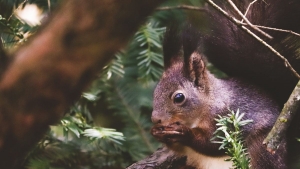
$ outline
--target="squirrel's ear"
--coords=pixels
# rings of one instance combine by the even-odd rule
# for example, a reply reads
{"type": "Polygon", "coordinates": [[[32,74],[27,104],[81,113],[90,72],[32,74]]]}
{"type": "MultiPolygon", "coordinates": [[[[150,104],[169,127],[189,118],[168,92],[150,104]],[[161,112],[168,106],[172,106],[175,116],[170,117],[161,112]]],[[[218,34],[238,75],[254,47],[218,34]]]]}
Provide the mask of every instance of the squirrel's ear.
{"type": "Polygon", "coordinates": [[[186,60],[185,58],[185,71],[186,75],[191,81],[195,83],[195,85],[200,87],[204,87],[205,79],[205,64],[201,55],[197,52],[193,52],[186,60]]]}
{"type": "Polygon", "coordinates": [[[200,46],[201,41],[201,37],[198,31],[190,25],[187,25],[184,30],[182,34],[183,47],[184,55],[184,67],[186,75],[191,81],[195,83],[196,86],[204,87],[205,68],[205,64],[201,55],[198,51],[200,46]]]}
{"type": "Polygon", "coordinates": [[[182,39],[180,34],[181,34],[179,29],[178,26],[172,26],[168,28],[167,29],[164,38],[163,46],[164,64],[164,68],[166,69],[170,67],[176,60],[180,59],[181,55],[182,47],[182,39]]]}

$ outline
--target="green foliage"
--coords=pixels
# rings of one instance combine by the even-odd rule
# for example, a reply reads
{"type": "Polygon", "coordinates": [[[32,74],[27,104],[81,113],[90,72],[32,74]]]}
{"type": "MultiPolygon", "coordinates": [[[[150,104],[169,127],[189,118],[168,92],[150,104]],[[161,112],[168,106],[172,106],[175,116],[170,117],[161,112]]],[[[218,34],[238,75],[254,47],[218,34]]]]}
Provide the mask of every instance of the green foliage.
{"type": "Polygon", "coordinates": [[[3,17],[0,14],[0,23],[1,39],[2,43],[6,46],[4,47],[13,47],[27,40],[26,39],[24,35],[30,31],[34,31],[34,29],[35,28],[31,27],[20,19],[16,17],[11,17],[7,19],[3,17]]]}
{"type": "Polygon", "coordinates": [[[134,41],[138,42],[140,47],[140,51],[137,58],[138,62],[138,66],[140,79],[145,80],[143,81],[155,80],[159,79],[160,76],[162,72],[163,67],[162,56],[162,48],[161,41],[163,33],[165,30],[165,28],[155,28],[153,27],[151,21],[150,23],[144,26],[136,33],[134,37],[134,41]]]}
{"type": "Polygon", "coordinates": [[[68,114],[61,120],[60,124],[54,126],[50,126],[51,130],[29,155],[27,161],[28,168],[98,168],[112,166],[122,163],[121,153],[122,151],[122,144],[125,140],[123,134],[113,129],[104,128],[95,126],[92,124],[88,124],[87,118],[82,115],[84,109],[74,106],[68,114]]]}
{"type": "Polygon", "coordinates": [[[38,26],[32,26],[25,21],[23,20],[19,17],[15,15],[16,11],[21,9],[26,3],[28,1],[21,1],[23,2],[17,1],[8,1],[6,2],[0,1],[0,5],[4,5],[0,9],[7,7],[8,9],[7,11],[0,11],[0,35],[1,41],[4,47],[7,48],[15,47],[26,42],[28,37],[32,34],[36,32],[38,26]],[[12,10],[8,10],[13,7],[8,4],[15,5],[16,9],[12,10]]]}
{"type": "Polygon", "coordinates": [[[10,26],[12,25],[8,22],[10,21],[0,15],[0,19],[1,29],[2,31],[0,32],[13,35],[19,38],[19,39],[23,39],[24,37],[22,33],[23,32],[20,32],[18,28],[19,26],[18,24],[10,26]]]}
{"type": "Polygon", "coordinates": [[[222,145],[218,148],[221,149],[225,149],[227,154],[231,157],[227,160],[233,161],[233,165],[235,169],[249,169],[250,167],[250,159],[248,156],[247,149],[244,147],[242,138],[241,136],[242,132],[241,127],[248,124],[252,122],[252,120],[242,120],[244,114],[239,114],[239,110],[235,111],[237,112],[231,111],[231,113],[226,116],[219,116],[219,119],[216,119],[218,128],[217,129],[214,134],[215,135],[212,139],[213,142],[221,144],[222,145]]]}

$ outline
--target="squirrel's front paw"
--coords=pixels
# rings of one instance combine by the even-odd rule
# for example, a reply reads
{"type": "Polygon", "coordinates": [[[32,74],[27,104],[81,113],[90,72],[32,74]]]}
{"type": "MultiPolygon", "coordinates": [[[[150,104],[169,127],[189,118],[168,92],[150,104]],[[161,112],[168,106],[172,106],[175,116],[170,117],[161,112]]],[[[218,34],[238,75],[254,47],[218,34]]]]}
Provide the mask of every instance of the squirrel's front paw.
{"type": "Polygon", "coordinates": [[[173,123],[168,125],[164,125],[158,124],[153,126],[151,130],[151,134],[158,140],[166,144],[171,143],[181,142],[182,143],[186,141],[190,138],[191,134],[191,129],[186,126],[179,123],[173,123]]]}

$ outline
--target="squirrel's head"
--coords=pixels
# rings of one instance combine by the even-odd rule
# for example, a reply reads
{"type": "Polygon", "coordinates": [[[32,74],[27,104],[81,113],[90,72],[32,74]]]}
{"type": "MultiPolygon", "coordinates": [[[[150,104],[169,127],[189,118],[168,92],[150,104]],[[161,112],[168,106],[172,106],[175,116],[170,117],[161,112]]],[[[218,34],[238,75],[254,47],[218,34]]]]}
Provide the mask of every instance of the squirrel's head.
{"type": "Polygon", "coordinates": [[[199,51],[199,39],[195,33],[191,33],[191,29],[188,29],[179,34],[177,30],[169,29],[165,35],[164,50],[164,60],[165,70],[154,92],[154,96],[152,118],[152,122],[157,125],[167,126],[173,124],[185,125],[190,128],[198,127],[199,121],[203,118],[200,116],[207,116],[208,109],[210,108],[208,103],[209,99],[208,73],[205,66],[205,62],[199,51]]]}

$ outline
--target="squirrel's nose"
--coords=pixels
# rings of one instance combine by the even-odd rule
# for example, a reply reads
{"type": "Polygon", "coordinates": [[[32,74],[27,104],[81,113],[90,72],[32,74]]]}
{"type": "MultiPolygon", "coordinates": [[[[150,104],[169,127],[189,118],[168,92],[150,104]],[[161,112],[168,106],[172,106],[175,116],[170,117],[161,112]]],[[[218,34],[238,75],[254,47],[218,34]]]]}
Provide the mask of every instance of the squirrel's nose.
{"type": "Polygon", "coordinates": [[[161,119],[157,117],[153,116],[152,115],[151,119],[154,124],[156,124],[161,123],[161,119]]]}
{"type": "Polygon", "coordinates": [[[161,123],[161,119],[157,112],[155,111],[153,111],[152,114],[151,119],[154,124],[156,124],[161,123]]]}

